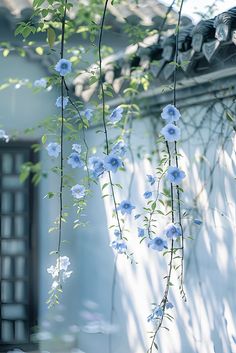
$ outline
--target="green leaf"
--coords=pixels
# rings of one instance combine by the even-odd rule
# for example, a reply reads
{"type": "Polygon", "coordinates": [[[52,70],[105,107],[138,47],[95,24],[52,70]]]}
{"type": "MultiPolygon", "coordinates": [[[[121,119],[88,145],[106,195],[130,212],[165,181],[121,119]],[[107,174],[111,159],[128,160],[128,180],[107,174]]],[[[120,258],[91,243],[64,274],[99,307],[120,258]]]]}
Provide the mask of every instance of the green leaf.
{"type": "Polygon", "coordinates": [[[8,49],[4,49],[3,52],[3,57],[7,57],[10,52],[10,50],[8,49]]]}
{"type": "Polygon", "coordinates": [[[43,56],[44,51],[45,50],[41,47],[36,47],[35,50],[36,53],[41,56],[42,54],[43,56]]]}
{"type": "Polygon", "coordinates": [[[58,251],[52,251],[48,254],[51,255],[58,254],[58,251]]]}
{"type": "Polygon", "coordinates": [[[16,35],[21,34],[24,27],[22,23],[18,25],[14,33],[16,35]]]}
{"type": "Polygon", "coordinates": [[[104,190],[109,184],[110,183],[106,183],[102,186],[102,190],[104,190]]]}
{"type": "Polygon", "coordinates": [[[41,139],[42,140],[42,144],[45,144],[47,140],[47,136],[45,135],[43,135],[41,139]]]}
{"type": "Polygon", "coordinates": [[[117,187],[121,189],[122,189],[122,186],[121,185],[116,183],[116,184],[113,185],[117,187]]]}
{"type": "Polygon", "coordinates": [[[45,1],[46,0],[34,0],[33,3],[33,7],[35,7],[36,8],[41,6],[45,1]]]}
{"type": "Polygon", "coordinates": [[[28,26],[24,27],[24,28],[21,33],[23,34],[21,35],[25,38],[26,38],[30,35],[31,31],[31,28],[28,26]]]}
{"type": "Polygon", "coordinates": [[[156,207],[156,202],[152,202],[154,203],[151,205],[152,210],[154,211],[156,207]]]}
{"type": "Polygon", "coordinates": [[[48,192],[44,198],[48,197],[50,199],[54,197],[55,193],[53,192],[48,192]]]}
{"type": "Polygon", "coordinates": [[[54,45],[56,37],[56,34],[53,28],[49,27],[47,30],[47,37],[50,48],[52,49],[54,45]]]}
{"type": "Polygon", "coordinates": [[[43,17],[47,17],[47,16],[49,12],[47,9],[43,9],[42,12],[41,12],[43,17]]]}
{"type": "Polygon", "coordinates": [[[156,349],[157,351],[158,349],[158,347],[156,343],[154,341],[154,345],[156,349]]]}
{"type": "Polygon", "coordinates": [[[228,121],[233,122],[234,122],[235,118],[229,111],[226,111],[226,117],[228,121]]]}

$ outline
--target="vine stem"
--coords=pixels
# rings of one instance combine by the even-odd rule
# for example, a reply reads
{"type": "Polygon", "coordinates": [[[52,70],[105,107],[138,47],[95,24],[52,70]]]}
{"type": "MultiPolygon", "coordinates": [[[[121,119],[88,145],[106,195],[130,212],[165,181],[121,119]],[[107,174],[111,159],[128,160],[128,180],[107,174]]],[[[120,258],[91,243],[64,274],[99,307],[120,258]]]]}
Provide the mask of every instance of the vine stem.
{"type": "MultiPolygon", "coordinates": [[[[110,154],[109,153],[109,143],[108,134],[105,116],[105,96],[103,83],[102,78],[102,56],[101,49],[103,33],[104,25],[105,18],[108,4],[108,0],[106,0],[105,3],[102,17],[99,37],[98,44],[99,66],[99,83],[101,88],[102,100],[102,118],[105,137],[105,143],[106,155],[110,154]]],[[[114,207],[115,216],[117,221],[117,225],[119,229],[121,239],[123,238],[121,225],[117,209],[117,205],[114,187],[113,185],[111,173],[112,172],[108,171],[109,182],[111,190],[114,207]]],[[[110,321],[111,325],[113,321],[114,305],[115,287],[117,271],[117,255],[116,255],[114,263],[113,277],[112,281],[111,296],[111,304],[110,321]]],[[[108,345],[109,353],[113,352],[112,351],[112,338],[110,332],[108,339],[108,345]]]]}
{"type": "MultiPolygon", "coordinates": [[[[106,155],[110,154],[109,153],[109,143],[108,134],[105,116],[105,96],[103,83],[102,78],[102,56],[101,49],[103,33],[105,17],[109,0],[105,1],[101,23],[99,38],[98,43],[99,66],[99,81],[101,89],[102,97],[102,118],[105,137],[105,143],[106,155]]],[[[118,213],[117,208],[117,204],[116,199],[113,182],[112,181],[111,173],[112,172],[108,171],[109,180],[110,188],[111,186],[112,197],[114,205],[114,210],[117,222],[117,225],[119,229],[121,240],[122,238],[122,230],[118,213]]]]}
{"type": "MultiPolygon", "coordinates": [[[[60,90],[61,88],[61,100],[62,104],[61,109],[61,118],[60,139],[61,150],[60,161],[60,178],[59,199],[59,217],[58,244],[57,251],[59,266],[58,282],[60,283],[60,255],[61,251],[62,231],[62,227],[63,205],[63,192],[64,172],[63,168],[64,154],[64,140],[63,136],[64,132],[64,106],[63,102],[64,94],[64,76],[62,76],[61,79],[60,90]]],[[[65,0],[64,15],[63,13],[62,24],[62,32],[61,41],[60,58],[62,59],[64,55],[64,48],[65,32],[66,10],[67,0],[65,0]]]]}
{"type": "MultiPolygon", "coordinates": [[[[181,261],[180,282],[180,292],[185,302],[186,300],[186,295],[185,293],[183,284],[184,280],[184,235],[182,223],[182,219],[180,201],[180,192],[178,184],[176,187],[177,194],[178,214],[178,222],[181,229],[181,261]]],[[[173,98],[173,105],[176,106],[176,95],[177,75],[177,71],[178,57],[179,53],[178,46],[179,32],[181,16],[184,0],[182,0],[180,4],[179,12],[178,17],[178,21],[176,29],[175,42],[176,49],[175,50],[175,64],[174,77],[173,98]]],[[[174,145],[175,159],[176,167],[178,168],[179,167],[178,158],[178,154],[177,143],[175,140],[174,145]]]]}
{"type": "Polygon", "coordinates": [[[172,9],[174,5],[176,0],[173,0],[171,4],[168,8],[166,12],[165,17],[164,17],[161,25],[159,30],[158,31],[158,37],[157,44],[159,44],[161,39],[161,35],[165,26],[168,16],[172,9]]]}
{"type": "MultiPolygon", "coordinates": [[[[151,225],[153,218],[154,212],[155,214],[155,209],[153,209],[150,214],[150,216],[148,222],[147,231],[149,239],[151,239],[151,225]]],[[[157,185],[156,192],[156,196],[154,202],[158,203],[157,202],[159,197],[160,187],[160,183],[165,173],[162,173],[158,180],[157,185]]]]}
{"type": "MultiPolygon", "coordinates": [[[[163,314],[159,320],[159,322],[155,330],[150,347],[148,351],[150,353],[152,353],[154,345],[157,348],[155,341],[157,334],[162,325],[165,313],[166,304],[168,300],[169,289],[171,284],[171,278],[173,266],[174,251],[174,241],[173,238],[171,242],[170,257],[170,261],[168,267],[168,273],[166,277],[166,285],[165,289],[164,294],[160,303],[159,306],[162,306],[163,314]]],[[[178,51],[178,47],[179,29],[183,4],[184,0],[182,0],[180,6],[178,16],[178,20],[176,30],[176,36],[175,59],[174,81],[173,88],[173,105],[176,106],[176,86],[177,82],[176,77],[177,71],[178,51]]],[[[182,245],[180,249],[182,250],[181,269],[181,286],[183,286],[182,277],[183,279],[182,265],[183,267],[183,231],[181,223],[181,218],[180,199],[179,190],[177,187],[178,209],[178,215],[181,228],[182,245]]],[[[171,215],[172,223],[175,223],[174,197],[174,190],[172,182],[170,187],[171,199],[171,215]]],[[[172,158],[170,149],[168,141],[166,141],[166,150],[167,148],[169,166],[171,166],[172,158]]],[[[175,159],[176,165],[178,168],[178,162],[177,145],[175,141],[174,145],[175,153],[175,159]]],[[[184,294],[182,287],[181,288],[184,294]]]]}

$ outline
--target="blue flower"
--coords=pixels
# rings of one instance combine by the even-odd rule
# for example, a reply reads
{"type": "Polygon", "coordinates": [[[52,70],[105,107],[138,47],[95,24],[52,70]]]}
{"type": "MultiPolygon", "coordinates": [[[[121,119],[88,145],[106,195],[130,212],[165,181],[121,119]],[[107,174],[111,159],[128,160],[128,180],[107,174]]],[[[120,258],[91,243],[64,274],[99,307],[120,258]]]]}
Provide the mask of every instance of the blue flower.
{"type": "Polygon", "coordinates": [[[147,320],[148,322],[152,321],[153,322],[155,320],[154,315],[154,313],[150,314],[147,318],[147,320]]]}
{"type": "Polygon", "coordinates": [[[171,309],[175,306],[170,302],[168,301],[166,304],[166,309],[171,309]]]}
{"type": "Polygon", "coordinates": [[[153,185],[156,181],[156,177],[155,177],[151,175],[147,175],[147,181],[151,184],[149,185],[153,185]]]}
{"type": "Polygon", "coordinates": [[[89,162],[89,166],[88,166],[90,171],[92,172],[92,176],[95,178],[97,178],[103,174],[105,170],[104,166],[104,162],[101,158],[94,156],[92,157],[90,157],[88,161],[89,162]]]}
{"type": "MultiPolygon", "coordinates": [[[[62,97],[60,96],[59,96],[56,101],[55,105],[59,108],[62,107],[62,97]]],[[[69,101],[69,98],[67,97],[63,97],[63,104],[63,108],[65,108],[69,101]]]]}
{"type": "Polygon", "coordinates": [[[175,167],[169,166],[167,171],[167,175],[166,176],[169,181],[174,184],[178,185],[185,177],[186,176],[184,171],[181,170],[177,167],[175,167]]]}
{"type": "Polygon", "coordinates": [[[198,219],[194,219],[193,223],[197,225],[201,225],[203,222],[202,221],[198,219]]]}
{"type": "Polygon", "coordinates": [[[33,85],[38,88],[38,87],[42,88],[46,88],[47,84],[47,80],[45,78],[41,78],[37,80],[35,80],[33,85]]]}
{"type": "Polygon", "coordinates": [[[117,209],[117,210],[121,211],[122,215],[127,214],[131,214],[132,210],[136,208],[136,207],[132,205],[130,201],[126,200],[122,201],[117,209]]]}
{"type": "Polygon", "coordinates": [[[113,249],[114,249],[120,254],[125,253],[127,249],[127,247],[126,243],[122,240],[115,240],[111,242],[110,245],[113,249]]]}
{"type": "Polygon", "coordinates": [[[127,146],[123,140],[121,140],[117,142],[112,148],[112,152],[115,154],[119,155],[120,157],[124,157],[125,153],[126,155],[127,150],[127,146]]]}
{"type": "Polygon", "coordinates": [[[138,227],[138,237],[144,237],[145,233],[144,235],[145,231],[144,228],[142,228],[138,227]]]}
{"type": "Polygon", "coordinates": [[[176,126],[175,125],[170,123],[164,126],[161,131],[161,134],[165,137],[166,141],[171,142],[178,141],[180,138],[180,129],[176,126]]]}
{"type": "Polygon", "coordinates": [[[71,188],[72,196],[77,199],[80,199],[84,197],[85,195],[85,187],[82,185],[77,184],[71,188]]]}
{"type": "Polygon", "coordinates": [[[153,313],[148,316],[147,320],[148,322],[157,320],[158,319],[163,317],[164,313],[162,308],[160,307],[158,307],[154,309],[153,313]]]}
{"type": "Polygon", "coordinates": [[[48,152],[48,154],[49,156],[57,158],[61,152],[61,145],[55,142],[51,142],[51,144],[50,142],[46,148],[48,152]]]}
{"type": "Polygon", "coordinates": [[[160,307],[156,308],[154,311],[154,315],[156,318],[161,317],[162,317],[164,313],[163,314],[163,309],[160,307]]]}
{"type": "Polygon", "coordinates": [[[114,173],[117,172],[117,169],[122,166],[122,162],[120,158],[116,155],[111,153],[109,155],[105,157],[104,162],[104,166],[107,171],[110,171],[114,173]]]}
{"type": "Polygon", "coordinates": [[[146,191],[143,195],[145,199],[149,199],[152,195],[152,192],[150,191],[146,191]]]}
{"type": "Polygon", "coordinates": [[[71,62],[65,59],[60,59],[57,63],[55,67],[55,70],[60,73],[61,76],[65,76],[67,74],[71,72],[72,64],[71,62]]]}
{"type": "Polygon", "coordinates": [[[181,116],[180,112],[179,111],[174,105],[168,104],[163,110],[161,115],[162,119],[166,120],[169,123],[171,123],[175,121],[178,121],[181,116]]]}
{"type": "Polygon", "coordinates": [[[81,145],[77,144],[73,144],[72,146],[72,150],[80,154],[81,152],[81,145]]]}
{"type": "Polygon", "coordinates": [[[115,108],[112,112],[109,117],[109,121],[111,121],[113,123],[119,122],[122,118],[123,113],[123,109],[122,107],[119,107],[115,108]]]}
{"type": "Polygon", "coordinates": [[[165,234],[167,238],[172,239],[176,239],[181,236],[181,232],[180,228],[176,226],[172,223],[168,225],[165,229],[165,234]]]}
{"type": "Polygon", "coordinates": [[[93,110],[88,108],[84,111],[84,115],[87,120],[90,121],[93,116],[93,110]]]}
{"type": "Polygon", "coordinates": [[[70,164],[72,168],[78,168],[76,167],[80,168],[84,166],[84,162],[81,160],[80,155],[76,152],[72,152],[69,157],[67,162],[69,163],[67,164],[70,164]]]}
{"type": "Polygon", "coordinates": [[[154,250],[162,251],[163,250],[168,248],[166,240],[163,240],[163,239],[159,237],[155,237],[155,238],[149,241],[148,246],[152,248],[154,250]]]}
{"type": "Polygon", "coordinates": [[[121,239],[121,233],[119,229],[115,229],[114,232],[115,237],[119,239],[121,239]]]}

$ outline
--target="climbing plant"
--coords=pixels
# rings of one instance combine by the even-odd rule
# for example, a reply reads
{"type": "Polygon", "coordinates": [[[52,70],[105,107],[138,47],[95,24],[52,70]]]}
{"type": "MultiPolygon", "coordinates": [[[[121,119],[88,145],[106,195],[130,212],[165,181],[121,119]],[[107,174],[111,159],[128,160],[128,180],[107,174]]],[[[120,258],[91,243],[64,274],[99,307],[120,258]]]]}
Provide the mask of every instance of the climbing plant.
{"type": "MultiPolygon", "coordinates": [[[[140,158],[140,151],[136,152],[131,144],[134,120],[142,119],[143,112],[138,99],[140,92],[149,88],[152,82],[150,73],[141,68],[139,75],[130,74],[127,78],[128,83],[121,95],[121,104],[109,106],[109,102],[115,95],[112,85],[104,81],[104,60],[116,49],[103,45],[103,41],[109,1],[90,0],[89,5],[82,2],[77,4],[64,0],[33,0],[34,11],[29,21],[19,23],[15,32],[15,36],[22,36],[24,44],[19,54],[32,50],[39,56],[50,55],[51,65],[47,68],[50,74],[33,82],[10,80],[4,84],[4,88],[10,85],[25,85],[36,92],[52,89],[58,93],[56,101],[52,102],[58,110],[56,117],[43,120],[39,125],[26,131],[30,135],[36,128],[41,131],[41,143],[33,145],[34,151],[45,150],[51,162],[51,168],[45,173],[39,164],[26,163],[22,166],[20,178],[22,182],[32,173],[36,184],[50,172],[58,176],[60,182],[56,191],[49,190],[45,198],[58,200],[59,212],[49,232],[54,232],[58,239],[56,249],[52,249],[50,255],[54,257],[54,264],[46,270],[52,278],[48,301],[49,308],[58,304],[63,293],[64,282],[73,274],[69,267],[76,259],[69,259],[64,247],[63,226],[68,220],[70,206],[65,201],[65,194],[71,193],[71,203],[76,210],[76,217],[72,226],[79,231],[85,224],[82,216],[86,209],[87,200],[92,197],[92,186],[100,185],[103,199],[108,198],[112,205],[110,211],[112,220],[108,227],[113,237],[110,245],[114,252],[114,269],[113,273],[110,324],[113,324],[114,294],[118,256],[123,256],[124,260],[130,261],[130,266],[138,266],[135,260],[135,254],[129,248],[129,238],[134,229],[129,230],[129,218],[133,217],[137,221],[136,234],[142,244],[145,243],[150,252],[162,253],[167,264],[167,272],[164,278],[164,290],[161,296],[156,298],[151,312],[147,313],[147,319],[153,326],[148,353],[158,348],[157,334],[162,327],[168,329],[166,322],[174,318],[173,311],[174,307],[169,298],[172,286],[179,286],[180,300],[187,301],[184,286],[184,258],[185,240],[190,237],[184,233],[183,219],[188,215],[183,209],[184,179],[188,177],[187,172],[180,167],[183,156],[179,153],[179,144],[181,140],[182,116],[176,97],[177,72],[179,68],[178,61],[178,47],[183,1],[178,2],[178,17],[174,33],[175,39],[174,72],[172,86],[173,98],[163,109],[160,116],[154,116],[158,123],[155,127],[155,145],[149,159],[156,173],[146,175],[147,188],[143,196],[143,205],[134,205],[132,187],[135,174],[135,157],[140,158]],[[84,71],[87,64],[86,57],[89,50],[93,53],[95,66],[88,72],[90,85],[97,84],[96,97],[86,105],[72,91],[72,81],[84,71]],[[89,129],[95,125],[99,125],[98,132],[103,138],[102,146],[103,152],[99,154],[94,146],[89,145],[87,137],[89,129]],[[126,173],[129,165],[132,170],[128,187],[114,181],[119,173],[126,173]],[[166,226],[158,230],[157,221],[159,216],[164,217],[166,226]],[[75,32],[85,45],[75,44],[73,37],[75,32]],[[40,46],[33,36],[40,34],[45,40],[40,46]],[[120,200],[118,191],[124,188],[127,194],[126,198],[120,200]],[[178,283],[173,283],[173,271],[178,273],[178,283]],[[80,180],[75,173],[79,169],[80,180]],[[69,146],[70,154],[65,147],[69,146]]],[[[144,32],[127,24],[125,30],[132,43],[138,43],[149,35],[157,35],[159,41],[163,33],[168,15],[175,2],[173,1],[165,16],[159,29],[144,32]]],[[[6,44],[2,55],[8,56],[10,52],[18,49],[6,44]]],[[[5,130],[0,130],[0,138],[8,142],[10,138],[5,130]]],[[[228,121],[232,122],[232,113],[227,106],[228,121]]],[[[193,222],[199,226],[202,222],[199,216],[193,222]]],[[[115,6],[121,1],[113,1],[110,6],[115,6]]],[[[110,335],[109,346],[110,353],[112,348],[110,335]]],[[[196,210],[198,194],[194,201],[196,210]]]]}

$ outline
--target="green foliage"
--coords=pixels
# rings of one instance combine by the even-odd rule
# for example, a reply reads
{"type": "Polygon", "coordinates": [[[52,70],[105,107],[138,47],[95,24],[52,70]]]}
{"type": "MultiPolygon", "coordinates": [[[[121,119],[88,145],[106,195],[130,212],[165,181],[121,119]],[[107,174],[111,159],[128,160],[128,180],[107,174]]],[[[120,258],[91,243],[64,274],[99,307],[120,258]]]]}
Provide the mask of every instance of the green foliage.
{"type": "Polygon", "coordinates": [[[19,178],[22,183],[26,181],[29,176],[32,175],[32,182],[36,187],[40,181],[43,175],[45,178],[46,174],[42,172],[41,164],[40,162],[33,164],[35,163],[29,162],[25,162],[27,163],[22,164],[20,172],[19,178]]]}

